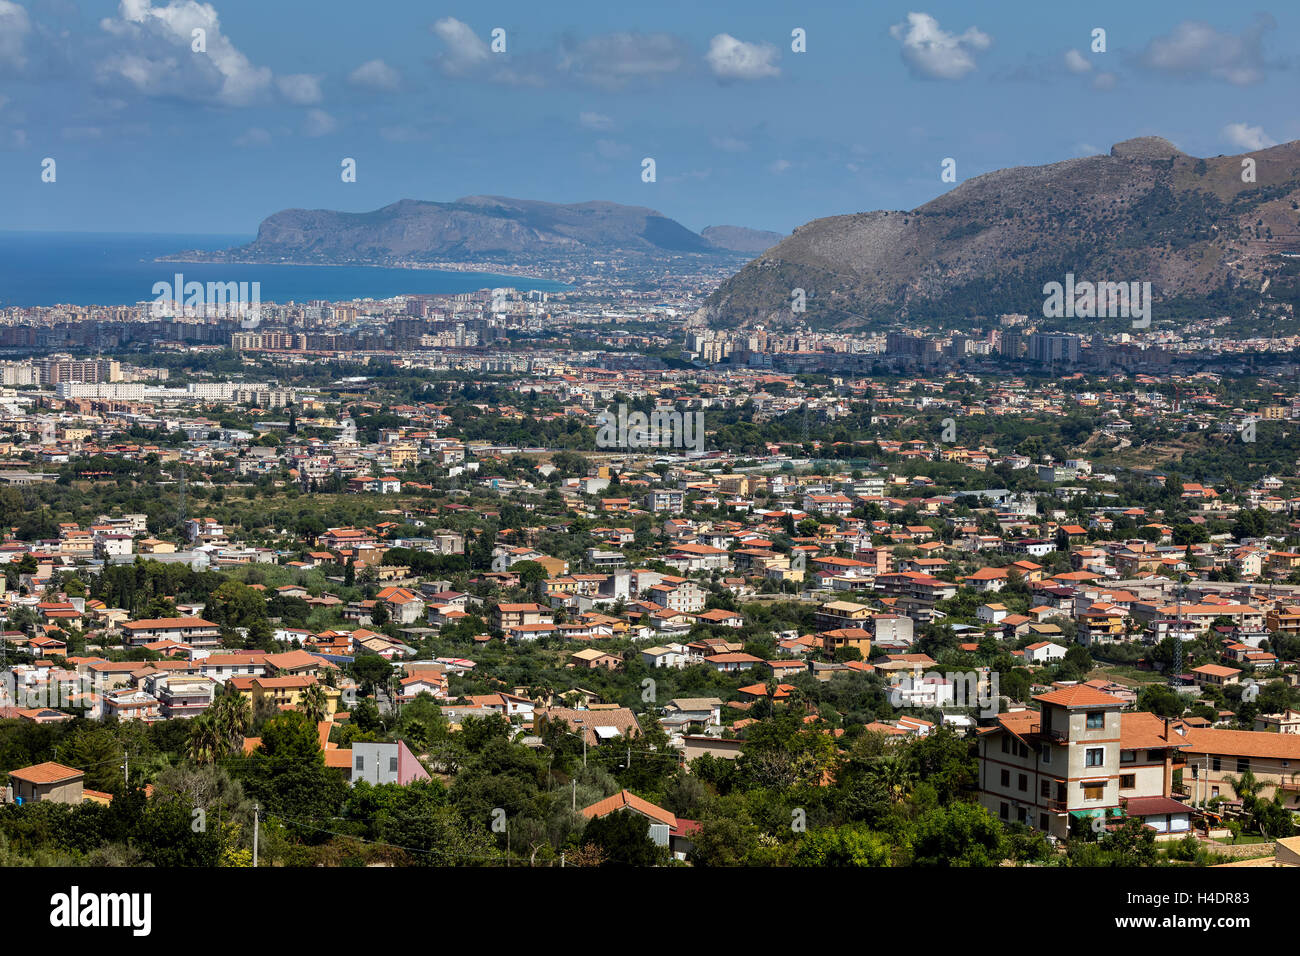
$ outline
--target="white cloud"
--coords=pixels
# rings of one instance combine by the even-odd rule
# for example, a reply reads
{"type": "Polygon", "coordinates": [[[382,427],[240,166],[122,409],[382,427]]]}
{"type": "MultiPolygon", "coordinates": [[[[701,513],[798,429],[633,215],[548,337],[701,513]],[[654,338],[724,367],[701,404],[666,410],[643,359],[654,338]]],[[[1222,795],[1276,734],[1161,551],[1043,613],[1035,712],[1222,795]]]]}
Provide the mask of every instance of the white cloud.
{"type": "Polygon", "coordinates": [[[1251,126],[1244,123],[1232,123],[1223,127],[1221,132],[1226,141],[1234,146],[1247,151],[1261,150],[1277,145],[1277,141],[1271,137],[1259,126],[1251,126]]]}
{"type": "Polygon", "coordinates": [[[1277,25],[1274,18],[1262,13],[1246,31],[1239,36],[1217,30],[1206,22],[1189,20],[1178,23],[1170,34],[1152,39],[1140,57],[1140,62],[1152,70],[1183,78],[1207,77],[1224,81],[1234,85],[1247,85],[1260,81],[1268,68],[1262,49],[1262,36],[1277,25]]]}
{"type": "Polygon", "coordinates": [[[25,8],[9,0],[0,0],[0,67],[8,66],[20,70],[26,65],[25,40],[31,29],[30,19],[25,8]]]}
{"type": "Polygon", "coordinates": [[[234,140],[234,144],[239,147],[257,147],[269,145],[272,141],[272,135],[262,127],[251,127],[234,140]]]}
{"type": "Polygon", "coordinates": [[[1105,91],[1112,89],[1116,86],[1118,81],[1116,74],[1108,72],[1098,73],[1093,80],[1092,85],[1094,89],[1105,91]]]}
{"type": "Polygon", "coordinates": [[[303,131],[307,136],[316,137],[323,136],[333,132],[337,129],[338,124],[333,116],[321,109],[312,109],[307,111],[306,117],[303,126],[303,131]]]}
{"type": "Polygon", "coordinates": [[[748,43],[725,33],[713,36],[705,59],[715,76],[728,80],[751,80],[779,76],[781,71],[775,64],[778,54],[775,46],[765,43],[748,43]]]}
{"type": "Polygon", "coordinates": [[[295,74],[277,77],[276,84],[282,95],[291,103],[295,105],[312,105],[320,102],[322,98],[320,83],[322,76],[309,74],[295,74]]]}
{"type": "Polygon", "coordinates": [[[596,142],[596,151],[603,159],[614,159],[628,154],[630,148],[626,145],[612,140],[602,138],[596,142]]]}
{"type": "Polygon", "coordinates": [[[732,136],[715,136],[711,138],[711,142],[714,147],[725,152],[744,152],[749,150],[750,146],[748,142],[732,136]]]}
{"type": "Polygon", "coordinates": [[[592,130],[601,131],[609,130],[613,128],[613,120],[609,117],[603,114],[589,111],[584,111],[579,114],[579,124],[584,128],[592,130]]]}
{"type": "Polygon", "coordinates": [[[455,76],[465,75],[486,62],[491,55],[488,45],[474,33],[467,24],[452,17],[446,17],[435,22],[432,29],[444,45],[444,51],[438,59],[444,73],[455,76]]]}
{"type": "Polygon", "coordinates": [[[30,144],[26,131],[22,129],[6,130],[0,129],[0,149],[7,150],[22,150],[28,148],[30,144]]]}
{"type": "Polygon", "coordinates": [[[769,169],[774,174],[781,174],[789,170],[793,165],[790,161],[783,159],[779,159],[770,164],[769,169]]]}
{"type": "Polygon", "coordinates": [[[634,80],[652,78],[675,72],[681,68],[686,59],[686,46],[677,38],[669,34],[614,33],[594,36],[579,41],[567,37],[561,40],[558,68],[561,72],[606,88],[617,89],[634,80]]]}
{"type": "Polygon", "coordinates": [[[1065,54],[1064,58],[1066,69],[1073,73],[1082,74],[1089,72],[1092,68],[1092,63],[1083,55],[1076,50],[1070,49],[1065,54]]]}
{"type": "Polygon", "coordinates": [[[101,81],[124,81],[142,95],[171,96],[202,101],[215,101],[227,105],[246,105],[267,89],[272,81],[272,70],[256,66],[222,34],[218,14],[212,5],[191,0],[173,0],[164,6],[152,6],[150,0],[120,0],[119,17],[101,19],[100,28],[120,41],[125,49],[100,62],[97,69],[101,81]],[[206,53],[197,53],[192,50],[194,29],[205,30],[206,53]]]}
{"type": "Polygon", "coordinates": [[[378,91],[393,91],[399,89],[401,82],[401,77],[398,71],[388,65],[381,59],[375,59],[367,62],[356,68],[348,77],[349,83],[355,86],[378,91]]]}
{"type": "Polygon", "coordinates": [[[934,17],[926,13],[909,12],[905,23],[896,24],[890,28],[891,36],[900,41],[902,58],[914,75],[924,78],[953,80],[962,78],[977,68],[974,53],[987,49],[993,43],[990,37],[974,26],[959,35],[942,30],[934,17]]]}

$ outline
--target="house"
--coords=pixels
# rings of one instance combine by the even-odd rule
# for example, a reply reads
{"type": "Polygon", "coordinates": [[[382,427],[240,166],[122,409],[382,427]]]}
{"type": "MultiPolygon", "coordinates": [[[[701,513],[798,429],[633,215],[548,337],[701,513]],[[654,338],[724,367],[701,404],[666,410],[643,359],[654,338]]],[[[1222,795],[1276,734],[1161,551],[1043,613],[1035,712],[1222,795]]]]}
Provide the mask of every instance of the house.
{"type": "Polygon", "coordinates": [[[350,783],[354,785],[361,779],[373,785],[394,783],[403,786],[418,780],[430,781],[430,776],[404,742],[400,740],[394,743],[354,741],[351,746],[351,770],[350,783]]]}
{"type": "Polygon", "coordinates": [[[148,619],[124,622],[121,626],[127,646],[137,646],[160,640],[172,640],[196,647],[215,647],[221,644],[221,632],[217,624],[198,617],[179,617],[173,618],[148,619]]]}
{"type": "Polygon", "coordinates": [[[678,644],[670,644],[663,646],[657,646],[645,649],[640,652],[644,663],[648,667],[666,667],[678,669],[684,668],[688,665],[690,656],[689,652],[685,646],[678,644]]]}
{"type": "Polygon", "coordinates": [[[1239,779],[1248,769],[1262,786],[1258,797],[1270,801],[1278,791],[1282,791],[1284,807],[1293,811],[1300,811],[1300,794],[1295,775],[1300,768],[1300,734],[1228,730],[1194,726],[1188,721],[1174,721],[1174,737],[1182,743],[1183,783],[1193,802],[1211,801],[1218,797],[1230,800],[1239,799],[1228,777],[1239,779]]]}
{"type": "Polygon", "coordinates": [[[78,804],[83,801],[84,771],[72,768],[53,762],[47,762],[8,772],[9,784],[12,788],[14,801],[19,804],[43,802],[78,804]]]}
{"type": "Polygon", "coordinates": [[[534,603],[504,603],[498,605],[494,613],[494,624],[496,628],[503,631],[509,628],[524,628],[543,625],[549,628],[553,626],[554,619],[550,608],[534,603]]]}
{"type": "Polygon", "coordinates": [[[1085,684],[1073,684],[1034,697],[1040,711],[1014,711],[998,715],[994,725],[980,731],[978,742],[980,803],[1004,822],[1019,822],[1061,840],[1068,837],[1071,819],[1090,818],[1109,819],[1123,814],[1122,799],[1153,797],[1170,798],[1175,756],[1187,746],[1184,738],[1172,731],[1170,722],[1148,713],[1121,714],[1125,702],[1085,684]]]}
{"type": "Polygon", "coordinates": [[[1026,663],[1042,665],[1065,659],[1066,650],[1064,646],[1047,641],[1040,641],[1023,647],[1023,655],[1026,663]]]}
{"type": "Polygon", "coordinates": [[[871,632],[861,627],[847,627],[820,632],[815,636],[821,641],[822,649],[827,655],[833,655],[842,648],[853,648],[858,650],[864,660],[869,656],[871,645],[871,632]]]}
{"type": "Polygon", "coordinates": [[[616,655],[604,652],[594,648],[586,648],[570,655],[568,667],[572,668],[587,669],[604,668],[608,670],[615,670],[620,668],[623,663],[622,659],[616,655]]]}
{"type": "Polygon", "coordinates": [[[570,731],[582,737],[586,745],[595,746],[621,739],[641,736],[642,731],[634,713],[626,707],[603,707],[585,710],[554,707],[537,710],[534,720],[534,731],[539,734],[547,723],[563,722],[570,731]]]}
{"type": "Polygon", "coordinates": [[[648,821],[650,838],[657,846],[668,847],[670,842],[670,832],[678,827],[677,818],[672,813],[641,798],[625,789],[616,794],[583,808],[580,812],[588,820],[601,818],[615,812],[628,812],[644,817],[648,821]]]}
{"type": "Polygon", "coordinates": [[[873,613],[869,606],[843,601],[835,601],[820,606],[814,617],[816,626],[825,631],[849,628],[861,628],[871,617],[873,613]]]}
{"type": "Polygon", "coordinates": [[[388,587],[379,591],[375,600],[382,602],[387,610],[392,621],[403,625],[416,623],[424,612],[425,605],[422,599],[410,590],[400,587],[388,587]]]}
{"type": "Polygon", "coordinates": [[[726,673],[749,669],[758,664],[763,663],[763,659],[741,652],[732,652],[712,655],[706,658],[704,662],[718,671],[726,673]]]}
{"type": "Polygon", "coordinates": [[[721,609],[712,609],[696,615],[697,620],[710,624],[737,629],[744,628],[744,618],[740,613],[721,609]]]}
{"type": "Polygon", "coordinates": [[[1158,838],[1162,836],[1169,837],[1192,832],[1191,808],[1184,803],[1162,796],[1123,798],[1122,805],[1124,816],[1139,821],[1156,832],[1158,838]]]}
{"type": "Polygon", "coordinates": [[[1215,686],[1220,687],[1238,683],[1242,670],[1221,665],[1208,664],[1192,669],[1191,672],[1198,686],[1215,686]]]}
{"type": "Polygon", "coordinates": [[[398,703],[408,703],[412,701],[422,693],[427,693],[437,699],[445,699],[449,694],[447,678],[440,669],[416,670],[400,680],[397,698],[398,703]]]}
{"type": "Polygon", "coordinates": [[[720,698],[709,697],[707,698],[674,698],[664,705],[661,723],[665,729],[684,730],[692,724],[698,724],[704,727],[721,727],[721,712],[722,702],[720,698]]]}

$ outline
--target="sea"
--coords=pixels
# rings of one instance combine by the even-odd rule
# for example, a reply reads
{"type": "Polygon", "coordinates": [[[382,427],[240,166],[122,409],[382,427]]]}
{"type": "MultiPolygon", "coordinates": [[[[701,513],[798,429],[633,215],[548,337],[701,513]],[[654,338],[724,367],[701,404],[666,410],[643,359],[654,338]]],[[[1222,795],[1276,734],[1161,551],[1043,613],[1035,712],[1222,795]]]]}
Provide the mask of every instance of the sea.
{"type": "Polygon", "coordinates": [[[177,272],[188,282],[260,282],[260,301],[280,304],[316,300],[338,301],[368,298],[381,299],[404,294],[453,294],[506,286],[525,291],[562,291],[569,286],[552,280],[469,272],[353,266],[279,265],[172,262],[155,260],[189,250],[221,250],[251,242],[253,236],[209,235],[35,232],[0,231],[0,308],[69,305],[131,305],[155,300],[154,283],[173,282],[177,272]]]}

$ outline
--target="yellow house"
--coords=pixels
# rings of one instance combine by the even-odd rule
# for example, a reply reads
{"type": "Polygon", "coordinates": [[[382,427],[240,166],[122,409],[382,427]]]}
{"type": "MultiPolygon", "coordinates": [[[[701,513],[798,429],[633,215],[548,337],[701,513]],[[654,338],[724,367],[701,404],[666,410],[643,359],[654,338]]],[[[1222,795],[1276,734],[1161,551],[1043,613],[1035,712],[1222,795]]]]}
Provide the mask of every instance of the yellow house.
{"type": "MultiPolygon", "coordinates": [[[[280,677],[230,677],[227,683],[237,692],[248,698],[255,709],[261,700],[269,700],[280,710],[300,708],[307,687],[320,683],[312,676],[284,676],[280,677]]],[[[326,713],[330,717],[337,712],[342,694],[341,690],[321,684],[326,696],[326,713]]]]}

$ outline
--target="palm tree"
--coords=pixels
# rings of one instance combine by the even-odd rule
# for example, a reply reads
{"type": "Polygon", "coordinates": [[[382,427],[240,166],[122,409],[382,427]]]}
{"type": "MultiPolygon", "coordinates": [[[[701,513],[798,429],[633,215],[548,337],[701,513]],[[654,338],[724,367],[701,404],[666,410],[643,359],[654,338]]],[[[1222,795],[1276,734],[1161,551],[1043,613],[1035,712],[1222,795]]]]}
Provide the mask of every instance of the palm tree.
{"type": "Polygon", "coordinates": [[[232,690],[216,700],[209,712],[226,751],[232,752],[242,748],[243,740],[252,724],[252,714],[251,703],[247,697],[232,690]]]}
{"type": "Polygon", "coordinates": [[[898,755],[886,755],[875,760],[868,772],[886,787],[893,802],[901,801],[914,786],[918,778],[917,774],[898,755]]]}
{"type": "Polygon", "coordinates": [[[328,700],[323,686],[318,683],[309,684],[303,691],[299,703],[302,710],[315,725],[325,720],[328,714],[328,700]]]}
{"type": "Polygon", "coordinates": [[[1233,790],[1242,801],[1242,806],[1245,811],[1250,812],[1258,798],[1263,786],[1248,767],[1239,778],[1231,775],[1225,775],[1223,779],[1233,790]]]}
{"type": "Polygon", "coordinates": [[[219,729],[217,722],[213,716],[204,712],[191,721],[187,749],[190,759],[199,764],[211,764],[224,755],[226,748],[226,741],[219,729]]]}

